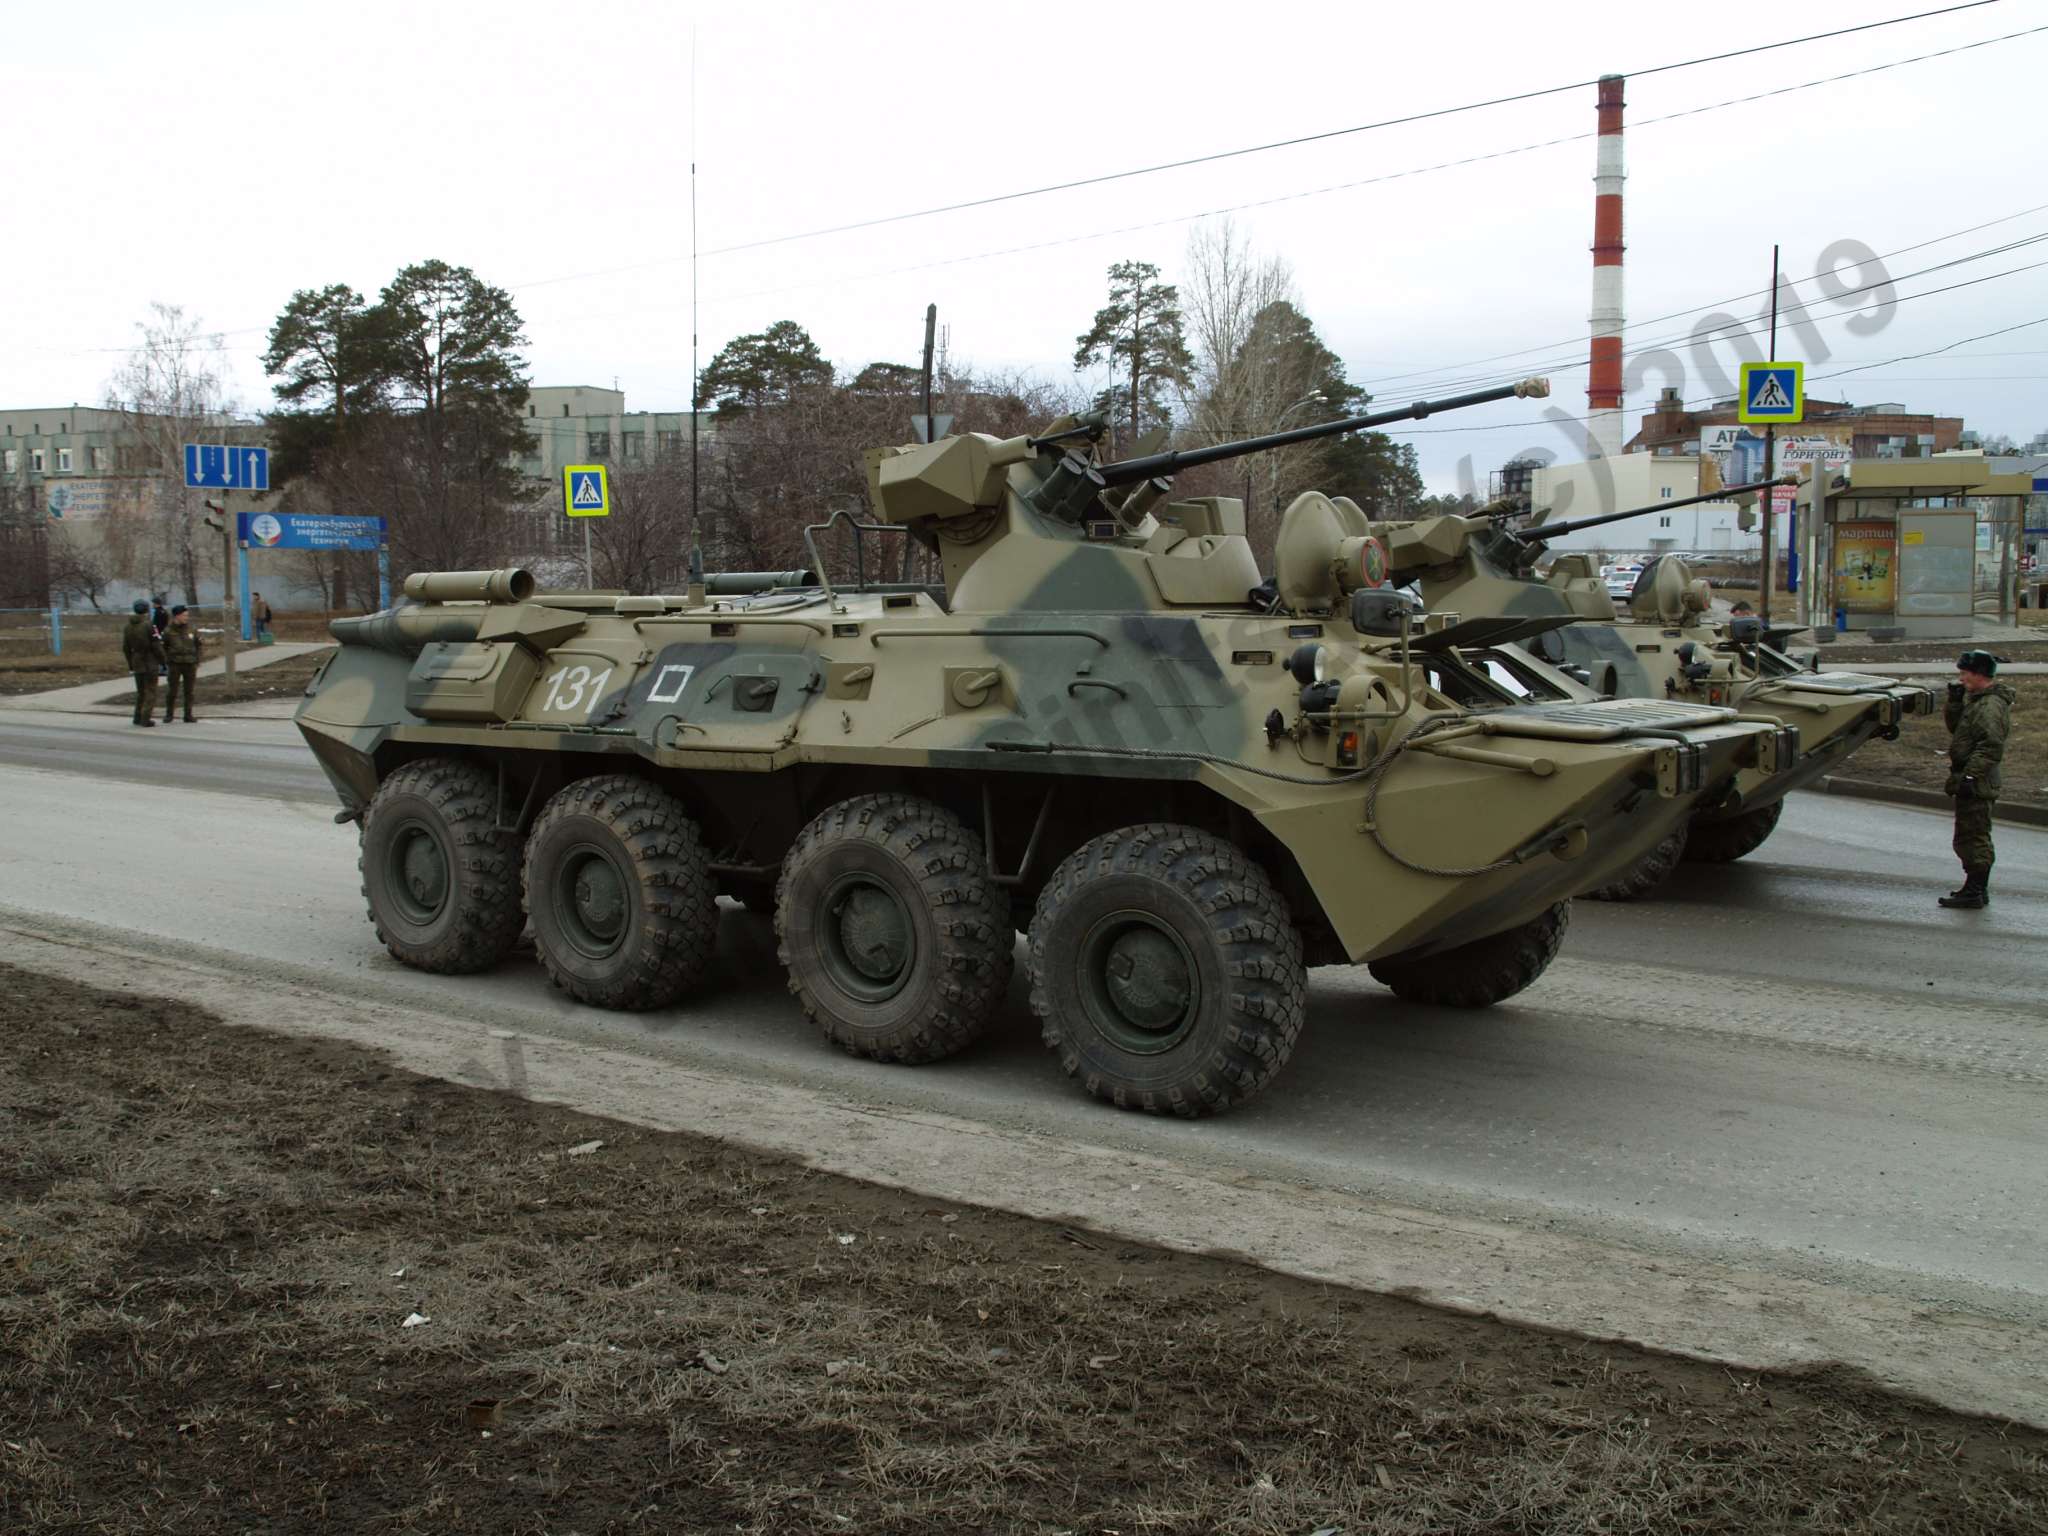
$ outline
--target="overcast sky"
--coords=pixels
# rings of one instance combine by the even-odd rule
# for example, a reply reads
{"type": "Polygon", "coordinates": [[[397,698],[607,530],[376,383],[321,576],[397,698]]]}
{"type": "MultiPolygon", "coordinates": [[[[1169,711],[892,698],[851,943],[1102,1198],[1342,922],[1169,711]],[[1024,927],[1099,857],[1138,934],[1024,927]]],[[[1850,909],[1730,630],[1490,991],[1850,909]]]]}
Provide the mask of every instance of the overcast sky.
{"type": "MultiPolygon", "coordinates": [[[[1046,10],[888,3],[687,5],[154,3],[102,0],[86,14],[50,4],[11,12],[1,121],[15,153],[0,277],[0,408],[98,401],[152,300],[182,305],[224,336],[223,373],[244,409],[270,404],[259,359],[267,328],[294,289],[344,281],[371,295],[404,263],[439,257],[511,289],[525,319],[534,383],[620,385],[631,409],[681,409],[690,395],[690,160],[697,160],[702,359],[733,335],[796,319],[842,369],[917,358],[924,305],[936,301],[956,362],[1066,380],[1113,261],[1142,258],[1176,275],[1196,216],[1230,207],[1259,252],[1287,258],[1320,334],[1384,406],[1461,381],[1548,370],[1562,414],[1584,414],[1594,87],[979,208],[717,255],[722,248],[1652,67],[1926,8],[1928,1],[1674,8],[1618,3],[1132,4],[1046,10]],[[1476,164],[1429,167],[1566,139],[1476,164]]],[[[1822,302],[1818,350],[1789,334],[1779,354],[1806,357],[1812,394],[1901,401],[2024,438],[2048,426],[2048,323],[1830,382],[1824,375],[2048,317],[2048,266],[1916,300],[1904,296],[2048,260],[2048,241],[1917,278],[1905,274],[2048,231],[2042,102],[2048,31],[1663,123],[1651,119],[2048,25],[2048,0],[2005,0],[1957,13],[1629,82],[1626,291],[1631,355],[1674,337],[1685,378],[1651,377],[1629,395],[1631,419],[1666,381],[1701,399],[1716,391],[1684,346],[1697,309],[1763,290],[1775,240],[1789,277],[1807,279],[1831,242],[1858,240],[1886,258],[1903,302],[1858,321],[1822,302]]],[[[1412,437],[1434,489],[1531,447],[1582,457],[1576,433],[1519,404],[1442,418],[1412,437]]]]}

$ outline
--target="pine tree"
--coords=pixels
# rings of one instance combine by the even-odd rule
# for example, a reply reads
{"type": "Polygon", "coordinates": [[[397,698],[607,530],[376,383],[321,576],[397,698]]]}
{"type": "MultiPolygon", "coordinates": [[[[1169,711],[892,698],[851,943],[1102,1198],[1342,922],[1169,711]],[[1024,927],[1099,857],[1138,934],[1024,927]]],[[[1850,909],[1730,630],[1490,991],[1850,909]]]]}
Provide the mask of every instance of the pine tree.
{"type": "Polygon", "coordinates": [[[1107,362],[1120,379],[1101,394],[1098,403],[1128,418],[1130,437],[1134,442],[1147,427],[1167,424],[1172,416],[1163,394],[1168,385],[1186,388],[1193,362],[1185,340],[1176,287],[1158,282],[1159,269],[1148,262],[1119,262],[1108,268],[1110,302],[1096,313],[1090,330],[1078,338],[1074,362],[1076,370],[1107,362]]]}

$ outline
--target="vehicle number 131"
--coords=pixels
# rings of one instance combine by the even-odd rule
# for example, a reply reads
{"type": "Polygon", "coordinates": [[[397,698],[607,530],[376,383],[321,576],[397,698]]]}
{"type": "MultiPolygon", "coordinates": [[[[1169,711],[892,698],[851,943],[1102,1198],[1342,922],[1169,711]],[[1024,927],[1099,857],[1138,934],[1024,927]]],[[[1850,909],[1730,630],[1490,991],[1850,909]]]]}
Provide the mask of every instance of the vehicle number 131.
{"type": "Polygon", "coordinates": [[[613,670],[608,667],[594,674],[588,666],[576,665],[559,669],[547,678],[548,691],[542,708],[547,711],[582,712],[586,717],[592,712],[613,670]]]}

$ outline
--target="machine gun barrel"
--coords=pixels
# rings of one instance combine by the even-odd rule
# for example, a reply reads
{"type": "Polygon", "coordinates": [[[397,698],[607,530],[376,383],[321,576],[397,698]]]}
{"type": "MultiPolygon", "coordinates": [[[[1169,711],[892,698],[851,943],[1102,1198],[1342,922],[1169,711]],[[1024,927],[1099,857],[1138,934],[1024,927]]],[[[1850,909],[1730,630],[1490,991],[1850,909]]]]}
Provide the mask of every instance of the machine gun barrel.
{"type": "Polygon", "coordinates": [[[1515,537],[1527,544],[1540,544],[1561,535],[1657,512],[1667,512],[1673,509],[1713,501],[1723,501],[1778,486],[1797,485],[1798,477],[1789,475],[1769,481],[1745,484],[1673,500],[1665,500],[1628,510],[1554,524],[1543,524],[1512,531],[1515,537]]]}
{"type": "Polygon", "coordinates": [[[1200,465],[1297,443],[1331,437],[1405,420],[1419,420],[1434,413],[1512,398],[1545,397],[1549,392],[1548,379],[1538,377],[1434,401],[1417,401],[1406,407],[1317,424],[1238,441],[1197,448],[1170,451],[1094,466],[1108,487],[1127,485],[1200,465]]]}

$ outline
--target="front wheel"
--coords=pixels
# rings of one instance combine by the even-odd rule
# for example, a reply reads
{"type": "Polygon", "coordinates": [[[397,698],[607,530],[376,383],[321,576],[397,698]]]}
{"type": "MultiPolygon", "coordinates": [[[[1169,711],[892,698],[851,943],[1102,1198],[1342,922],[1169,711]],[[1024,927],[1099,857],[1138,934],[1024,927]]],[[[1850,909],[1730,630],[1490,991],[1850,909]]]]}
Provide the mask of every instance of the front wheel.
{"type": "Polygon", "coordinates": [[[1784,801],[1778,800],[1752,811],[1728,819],[1709,821],[1696,821],[1691,825],[1684,853],[1685,859],[1692,862],[1723,863],[1739,860],[1760,846],[1771,834],[1783,813],[1784,801]]]}
{"type": "Polygon", "coordinates": [[[1569,922],[1570,902],[1559,902],[1531,922],[1443,951],[1413,959],[1393,958],[1369,962],[1369,973],[1405,1001],[1465,1008],[1489,1007],[1523,990],[1541,976],[1556,955],[1569,922]]]}
{"type": "Polygon", "coordinates": [[[495,780],[487,770],[459,759],[436,756],[395,769],[378,788],[364,820],[359,867],[369,915],[379,937],[393,957],[416,969],[445,974],[473,973],[491,967],[518,938],[524,920],[520,902],[518,834],[499,828],[495,780]]]}
{"type": "Polygon", "coordinates": [[[1300,935],[1285,904],[1263,873],[1227,841],[1194,828],[1166,823],[1120,829],[1085,844],[1061,864],[1042,890],[1030,931],[1031,999],[1047,1045],[1093,1096],[1122,1107],[1192,1118],[1225,1110],[1256,1095],[1279,1073],[1296,1045],[1305,1016],[1306,972],[1300,935]]]}
{"type": "Polygon", "coordinates": [[[698,829],[681,802],[667,791],[628,774],[576,779],[553,796],[536,819],[529,840],[524,880],[539,958],[554,984],[583,1003],[614,1009],[645,1010],[667,1006],[699,981],[713,950],[717,923],[713,885],[698,829]]]}

